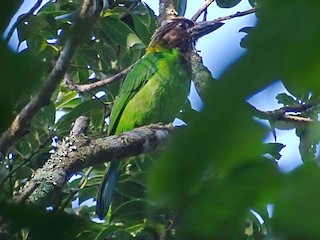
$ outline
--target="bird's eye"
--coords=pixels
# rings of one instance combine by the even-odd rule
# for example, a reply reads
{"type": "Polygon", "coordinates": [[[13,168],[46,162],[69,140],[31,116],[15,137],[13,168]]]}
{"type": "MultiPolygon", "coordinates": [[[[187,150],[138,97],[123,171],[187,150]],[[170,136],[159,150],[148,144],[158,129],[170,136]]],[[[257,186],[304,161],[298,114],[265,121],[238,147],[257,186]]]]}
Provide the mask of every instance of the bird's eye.
{"type": "Polygon", "coordinates": [[[187,29],[187,24],[184,22],[179,22],[178,26],[179,28],[184,30],[187,29]]]}

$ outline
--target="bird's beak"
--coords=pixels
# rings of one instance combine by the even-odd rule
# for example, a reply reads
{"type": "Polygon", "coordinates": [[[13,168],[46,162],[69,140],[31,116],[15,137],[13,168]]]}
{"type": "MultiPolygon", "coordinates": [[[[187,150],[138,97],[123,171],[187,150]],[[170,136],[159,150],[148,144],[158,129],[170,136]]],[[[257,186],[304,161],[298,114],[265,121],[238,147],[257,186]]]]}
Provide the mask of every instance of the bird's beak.
{"type": "Polygon", "coordinates": [[[191,28],[188,30],[191,35],[194,39],[198,39],[212,32],[221,27],[224,23],[217,21],[205,21],[201,22],[196,22],[195,26],[191,28]]]}

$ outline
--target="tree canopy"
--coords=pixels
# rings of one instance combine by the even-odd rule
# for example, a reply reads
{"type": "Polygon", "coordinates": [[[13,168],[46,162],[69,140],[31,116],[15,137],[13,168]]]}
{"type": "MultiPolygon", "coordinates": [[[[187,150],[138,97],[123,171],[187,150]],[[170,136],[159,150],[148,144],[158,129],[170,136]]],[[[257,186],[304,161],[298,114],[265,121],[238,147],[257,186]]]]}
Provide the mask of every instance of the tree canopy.
{"type": "MultiPolygon", "coordinates": [[[[199,113],[193,110],[188,100],[178,117],[187,124],[179,129],[167,123],[149,125],[118,136],[107,136],[109,115],[123,79],[136,61],[142,57],[153,33],[161,22],[172,17],[185,15],[188,0],[159,0],[159,17],[144,1],[122,0],[44,1],[38,0],[29,12],[19,16],[0,44],[1,94],[0,117],[0,238],[7,239],[258,239],[316,239],[319,235],[320,216],[317,212],[320,193],[319,144],[320,140],[319,115],[320,9],[320,1],[276,0],[263,1],[249,0],[252,9],[216,19],[206,19],[206,13],[216,8],[234,8],[241,0],[206,0],[191,20],[206,21],[220,20],[227,24],[230,19],[234,21],[248,14],[256,14],[257,26],[238,29],[246,34],[239,44],[247,51],[215,81],[197,53],[193,56],[193,81],[205,105],[199,113]],[[93,201],[107,164],[111,161],[119,161],[129,156],[134,159],[123,171],[111,209],[103,222],[97,220],[93,201]],[[277,165],[285,144],[277,141],[277,129],[294,129],[299,141],[299,150],[303,165],[288,173],[282,172],[277,165]],[[249,104],[247,100],[276,82],[281,81],[289,93],[279,93],[276,99],[283,107],[270,111],[263,111],[249,104]],[[20,46],[27,45],[22,51],[9,49],[8,42],[16,29],[20,46]],[[263,143],[268,133],[274,134],[275,142],[263,143]],[[268,125],[260,122],[267,119],[268,125]]],[[[8,1],[6,7],[0,8],[1,32],[5,31],[10,21],[20,5],[20,1],[8,1]]]]}

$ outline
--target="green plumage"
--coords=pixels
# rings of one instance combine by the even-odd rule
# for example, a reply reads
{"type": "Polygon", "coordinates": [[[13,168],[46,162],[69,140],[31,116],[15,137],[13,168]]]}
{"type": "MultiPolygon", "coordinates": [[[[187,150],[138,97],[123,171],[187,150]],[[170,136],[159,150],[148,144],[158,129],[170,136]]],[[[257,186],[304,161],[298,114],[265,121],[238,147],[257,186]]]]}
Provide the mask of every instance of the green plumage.
{"type": "Polygon", "coordinates": [[[151,123],[159,123],[157,122],[169,123],[174,119],[186,100],[189,92],[191,76],[191,70],[190,65],[185,63],[182,59],[181,53],[177,49],[172,49],[160,52],[150,53],[145,56],[139,61],[135,65],[126,78],[121,88],[121,90],[111,113],[109,129],[110,134],[119,133],[130,130],[136,127],[142,126],[151,123]]]}
{"type": "MultiPolygon", "coordinates": [[[[191,77],[191,64],[190,60],[194,45],[196,39],[204,34],[204,28],[185,18],[177,18],[164,23],[155,33],[149,45],[145,56],[136,63],[125,79],[114,105],[110,117],[108,135],[117,134],[134,129],[134,128],[153,123],[168,123],[172,122],[179,112],[186,100],[189,92],[191,77]]],[[[119,162],[111,162],[108,171],[101,185],[97,200],[97,215],[102,219],[108,211],[120,172],[119,162]]],[[[210,30],[211,32],[223,24],[219,24],[210,30]]]]}

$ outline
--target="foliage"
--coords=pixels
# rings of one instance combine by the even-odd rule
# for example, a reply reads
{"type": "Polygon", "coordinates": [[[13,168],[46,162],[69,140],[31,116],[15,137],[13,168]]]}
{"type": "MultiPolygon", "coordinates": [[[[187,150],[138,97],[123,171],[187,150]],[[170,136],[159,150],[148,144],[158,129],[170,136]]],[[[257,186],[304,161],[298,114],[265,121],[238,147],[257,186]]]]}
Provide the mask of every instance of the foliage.
{"type": "MultiPolygon", "coordinates": [[[[0,215],[9,225],[9,233],[16,239],[41,239],[46,236],[56,239],[62,236],[68,239],[198,239],[316,239],[319,235],[320,220],[316,212],[320,195],[317,147],[319,143],[319,79],[320,5],[319,1],[277,0],[261,1],[249,0],[252,6],[260,6],[257,13],[258,23],[256,27],[241,29],[247,34],[241,43],[248,51],[226,70],[219,80],[210,85],[203,97],[204,109],[196,114],[187,103],[181,118],[189,125],[183,131],[179,130],[165,154],[135,157],[130,165],[123,171],[112,208],[104,223],[95,223],[94,207],[85,205],[87,200],[94,198],[106,167],[102,166],[89,167],[76,175],[64,188],[64,196],[57,204],[49,207],[54,211],[38,212],[20,204],[16,206],[7,203],[36,169],[40,168],[56,148],[56,143],[69,133],[72,122],[81,115],[87,115],[91,120],[88,137],[104,136],[107,129],[107,120],[113,101],[119,90],[120,81],[88,92],[78,93],[69,89],[64,80],[52,95],[51,102],[34,117],[28,134],[13,145],[8,156],[4,156],[0,164],[0,196],[1,200],[0,215]],[[286,148],[282,143],[262,144],[269,129],[252,119],[256,113],[248,106],[247,99],[280,79],[291,95],[280,93],[276,99],[287,109],[296,109],[294,116],[314,120],[310,123],[285,122],[284,125],[295,129],[300,141],[299,149],[304,165],[289,173],[282,173],[277,167],[281,149],[286,148]],[[35,224],[26,218],[29,214],[43,224],[35,224]],[[267,206],[273,206],[273,212],[267,212],[267,206]],[[263,221],[259,220],[253,211],[259,214],[263,221]],[[57,114],[64,116],[57,119],[57,114]],[[312,106],[303,110],[306,105],[312,106]]],[[[49,1],[35,14],[16,25],[20,44],[25,43],[28,47],[18,54],[9,51],[4,43],[0,43],[1,65],[1,106],[0,130],[5,131],[13,117],[38,90],[45,80],[68,38],[73,19],[66,15],[79,7],[78,1],[49,1]]],[[[156,16],[148,6],[140,2],[128,1],[112,1],[112,8],[105,11],[92,31],[79,48],[66,74],[75,84],[91,83],[114,75],[132,64],[141,57],[156,26],[156,16]]],[[[229,8],[238,4],[240,0],[218,1],[216,7],[229,8]]],[[[275,115],[267,115],[272,130],[277,127],[275,115]]],[[[184,13],[187,1],[175,1],[180,12],[184,13]]],[[[6,23],[11,16],[7,9],[2,8],[0,16],[7,16],[6,23]]]]}

